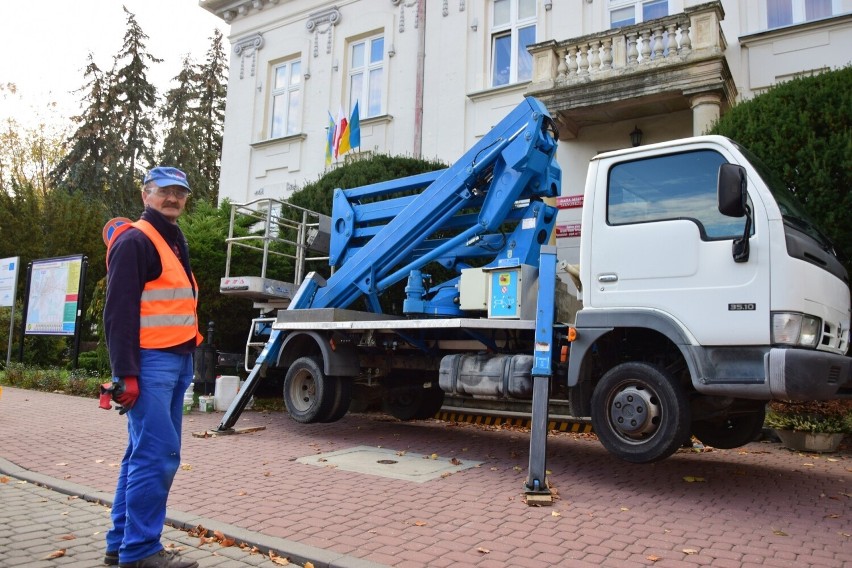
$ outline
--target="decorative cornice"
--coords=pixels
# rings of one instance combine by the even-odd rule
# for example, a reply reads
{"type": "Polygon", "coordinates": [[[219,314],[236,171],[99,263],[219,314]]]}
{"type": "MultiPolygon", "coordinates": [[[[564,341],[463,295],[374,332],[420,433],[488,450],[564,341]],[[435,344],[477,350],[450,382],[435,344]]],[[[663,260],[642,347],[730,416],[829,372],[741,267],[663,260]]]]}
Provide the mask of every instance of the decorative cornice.
{"type": "Polygon", "coordinates": [[[229,24],[238,16],[246,16],[251,10],[259,11],[270,5],[277,5],[281,0],[201,0],[199,3],[201,7],[219,17],[229,24]]]}

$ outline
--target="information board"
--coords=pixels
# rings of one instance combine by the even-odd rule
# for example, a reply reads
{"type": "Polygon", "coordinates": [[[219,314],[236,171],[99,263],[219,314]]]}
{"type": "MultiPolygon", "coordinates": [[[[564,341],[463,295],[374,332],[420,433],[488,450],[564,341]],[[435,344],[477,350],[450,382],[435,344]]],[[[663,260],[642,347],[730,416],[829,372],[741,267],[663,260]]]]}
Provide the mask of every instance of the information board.
{"type": "Polygon", "coordinates": [[[17,283],[17,277],[19,262],[19,257],[0,259],[0,307],[13,307],[15,298],[15,290],[17,283]]]}
{"type": "Polygon", "coordinates": [[[36,260],[32,262],[25,329],[25,333],[31,335],[75,335],[83,260],[83,256],[68,257],[36,260]]]}

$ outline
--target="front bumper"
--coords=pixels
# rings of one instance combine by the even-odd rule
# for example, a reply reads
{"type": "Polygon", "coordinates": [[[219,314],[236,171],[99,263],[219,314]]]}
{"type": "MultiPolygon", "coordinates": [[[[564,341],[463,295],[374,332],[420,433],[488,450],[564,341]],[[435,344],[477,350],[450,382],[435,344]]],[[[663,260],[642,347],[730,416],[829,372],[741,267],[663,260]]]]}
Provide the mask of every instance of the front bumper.
{"type": "Polygon", "coordinates": [[[826,400],[842,398],[852,398],[852,358],[846,356],[820,351],[786,348],[771,348],[765,357],[764,362],[771,398],[787,400],[826,400]]]}

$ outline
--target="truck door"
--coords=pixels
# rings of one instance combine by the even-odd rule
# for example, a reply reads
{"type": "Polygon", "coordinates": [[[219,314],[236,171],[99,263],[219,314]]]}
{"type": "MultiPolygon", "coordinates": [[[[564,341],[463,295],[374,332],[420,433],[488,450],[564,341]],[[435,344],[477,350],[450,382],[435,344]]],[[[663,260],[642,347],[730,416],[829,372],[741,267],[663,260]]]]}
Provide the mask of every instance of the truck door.
{"type": "Polygon", "coordinates": [[[725,217],[718,212],[716,190],[719,165],[727,161],[720,151],[705,146],[673,153],[671,149],[628,159],[621,157],[602,158],[596,185],[589,257],[591,262],[589,305],[596,308],[633,308],[659,310],[679,321],[702,345],[727,345],[769,343],[769,253],[766,218],[763,207],[749,199],[755,217],[750,240],[750,256],[746,262],[736,263],[732,255],[732,240],[743,236],[746,219],[725,217]]]}

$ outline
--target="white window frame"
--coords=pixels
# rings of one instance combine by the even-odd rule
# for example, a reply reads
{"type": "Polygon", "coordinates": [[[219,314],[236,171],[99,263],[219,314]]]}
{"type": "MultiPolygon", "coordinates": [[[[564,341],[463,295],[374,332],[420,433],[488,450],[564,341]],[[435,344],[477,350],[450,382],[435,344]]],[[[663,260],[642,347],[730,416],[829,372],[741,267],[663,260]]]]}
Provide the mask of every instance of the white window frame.
{"type": "Polygon", "coordinates": [[[491,37],[489,75],[489,87],[499,87],[529,81],[532,77],[532,56],[529,54],[529,77],[519,77],[519,71],[520,31],[531,26],[535,29],[535,37],[533,42],[538,41],[539,32],[538,19],[538,1],[534,1],[535,13],[531,16],[524,18],[519,18],[519,0],[508,0],[510,4],[510,11],[509,22],[502,24],[495,24],[494,20],[495,8],[496,3],[493,1],[489,3],[489,12],[491,37]],[[496,66],[496,40],[509,36],[510,40],[510,60],[508,78],[504,81],[498,81],[496,66]]]}
{"type": "MultiPolygon", "coordinates": [[[[767,29],[779,29],[784,27],[796,25],[816,20],[822,18],[818,18],[811,20],[807,20],[806,5],[806,0],[791,0],[792,10],[792,19],[790,22],[770,27],[769,20],[769,4],[768,0],[762,0],[761,4],[764,11],[764,22],[767,29]]],[[[831,0],[831,14],[829,17],[842,13],[842,0],[831,0]]]]}
{"type": "Polygon", "coordinates": [[[387,75],[385,68],[385,62],[387,51],[384,34],[378,34],[350,42],[349,49],[349,68],[348,72],[349,106],[348,112],[351,113],[357,100],[359,104],[359,119],[370,118],[384,114],[385,90],[387,75]],[[382,41],[382,53],[380,59],[371,61],[370,55],[376,41],[382,41]],[[355,51],[358,46],[364,46],[364,60],[362,65],[356,65],[355,58],[355,51]],[[356,88],[354,82],[360,77],[360,88],[356,88]],[[376,71],[381,71],[380,77],[375,76],[376,71]]]}
{"type": "Polygon", "coordinates": [[[291,59],[276,64],[272,66],[270,81],[271,85],[269,103],[270,112],[269,127],[269,138],[274,139],[299,134],[303,104],[303,85],[300,59],[291,59]],[[286,77],[285,84],[280,87],[276,85],[279,69],[285,69],[286,77]],[[293,108],[294,103],[299,106],[293,108]],[[276,104],[280,101],[281,105],[276,104]]]}
{"type": "Polygon", "coordinates": [[[609,0],[609,8],[607,13],[608,17],[608,25],[610,29],[614,29],[612,25],[612,14],[617,11],[633,7],[633,23],[624,25],[631,25],[644,22],[644,6],[661,2],[666,2],[666,15],[672,14],[672,0],[609,0]]]}

